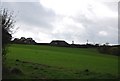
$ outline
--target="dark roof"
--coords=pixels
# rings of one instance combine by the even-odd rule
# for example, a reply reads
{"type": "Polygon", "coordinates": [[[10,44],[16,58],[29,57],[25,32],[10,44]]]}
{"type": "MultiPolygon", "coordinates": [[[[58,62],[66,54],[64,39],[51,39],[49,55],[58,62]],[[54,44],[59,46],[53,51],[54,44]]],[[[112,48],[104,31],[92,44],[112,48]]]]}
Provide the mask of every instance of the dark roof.
{"type": "Polygon", "coordinates": [[[52,40],[52,42],[66,42],[63,40],[52,40]]]}
{"type": "Polygon", "coordinates": [[[66,41],[62,40],[53,40],[50,44],[50,45],[59,46],[68,46],[69,45],[66,41]]]}

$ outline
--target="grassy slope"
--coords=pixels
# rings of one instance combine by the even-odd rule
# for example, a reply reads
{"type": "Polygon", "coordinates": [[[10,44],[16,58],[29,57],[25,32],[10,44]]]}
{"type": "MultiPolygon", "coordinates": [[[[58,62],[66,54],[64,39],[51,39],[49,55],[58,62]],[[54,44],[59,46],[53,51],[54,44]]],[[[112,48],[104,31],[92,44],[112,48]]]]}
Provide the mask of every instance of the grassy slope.
{"type": "Polygon", "coordinates": [[[118,71],[118,61],[117,56],[115,56],[99,54],[96,49],[80,48],[69,48],[59,47],[43,46],[26,45],[11,45],[9,48],[9,53],[7,57],[7,59],[8,61],[13,60],[20,59],[18,60],[26,61],[34,63],[44,64],[46,65],[58,67],[65,68],[69,70],[82,71],[82,70],[89,69],[90,71],[104,73],[109,73],[113,75],[116,75],[118,71]]]}

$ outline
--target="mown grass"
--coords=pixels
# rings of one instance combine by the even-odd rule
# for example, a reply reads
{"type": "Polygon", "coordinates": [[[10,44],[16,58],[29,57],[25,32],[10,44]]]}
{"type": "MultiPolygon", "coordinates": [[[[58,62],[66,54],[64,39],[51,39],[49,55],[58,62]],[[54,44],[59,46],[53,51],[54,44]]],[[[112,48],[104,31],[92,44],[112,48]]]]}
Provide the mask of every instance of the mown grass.
{"type": "MultiPolygon", "coordinates": [[[[98,78],[116,78],[118,73],[118,57],[116,56],[100,54],[95,48],[72,48],[58,47],[46,46],[28,45],[12,44],[11,46],[10,44],[8,55],[7,53],[7,58],[6,63],[9,68],[17,67],[23,71],[25,75],[23,76],[18,76],[18,78],[35,78],[52,79],[67,79],[71,78],[74,79],[79,79],[98,78]],[[17,62],[16,59],[17,59],[21,60],[17,62]],[[87,69],[88,71],[86,72],[85,70],[87,69]]],[[[10,77],[8,78],[12,78],[14,77],[10,77]]]]}

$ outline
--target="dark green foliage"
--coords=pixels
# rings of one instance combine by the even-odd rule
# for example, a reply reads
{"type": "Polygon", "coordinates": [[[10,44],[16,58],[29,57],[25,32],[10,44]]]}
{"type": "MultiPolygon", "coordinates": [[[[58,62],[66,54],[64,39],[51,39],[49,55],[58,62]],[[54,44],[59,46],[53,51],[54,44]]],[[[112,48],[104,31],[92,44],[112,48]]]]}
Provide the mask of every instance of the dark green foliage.
{"type": "Polygon", "coordinates": [[[7,30],[6,31],[3,27],[2,30],[2,57],[3,55],[5,60],[5,56],[7,52],[7,48],[8,42],[9,44],[12,37],[11,34],[8,33],[7,30]]]}
{"type": "Polygon", "coordinates": [[[12,36],[11,33],[12,33],[11,29],[12,29],[14,25],[14,21],[15,22],[13,17],[13,13],[9,13],[8,10],[4,9],[1,9],[0,12],[0,14],[2,22],[1,25],[2,23],[2,56],[6,56],[5,55],[7,51],[7,47],[6,49],[7,44],[9,44],[11,40],[12,36]]]}
{"type": "Polygon", "coordinates": [[[99,52],[102,53],[108,53],[109,49],[109,47],[107,46],[102,46],[98,48],[99,52]]]}
{"type": "Polygon", "coordinates": [[[118,47],[113,47],[109,48],[109,54],[115,55],[119,56],[120,52],[120,48],[118,47]]]}
{"type": "Polygon", "coordinates": [[[102,46],[98,48],[98,50],[100,53],[113,55],[119,56],[120,52],[120,47],[118,46],[102,46]]]}

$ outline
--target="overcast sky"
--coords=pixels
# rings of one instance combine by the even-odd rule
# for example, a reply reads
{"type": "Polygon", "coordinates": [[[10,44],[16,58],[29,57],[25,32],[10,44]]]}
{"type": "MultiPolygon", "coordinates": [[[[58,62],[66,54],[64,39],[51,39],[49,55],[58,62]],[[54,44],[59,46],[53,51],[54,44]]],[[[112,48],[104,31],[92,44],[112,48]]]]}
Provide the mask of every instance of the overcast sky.
{"type": "Polygon", "coordinates": [[[17,30],[13,35],[14,38],[27,37],[31,37],[37,42],[43,43],[48,42],[48,43],[52,41],[53,40],[64,40],[69,43],[73,43],[71,42],[73,41],[78,44],[86,43],[87,40],[92,43],[98,43],[100,44],[108,42],[112,44],[117,44],[118,42],[118,0],[33,0],[36,2],[34,2],[31,0],[30,1],[32,2],[25,2],[25,0],[21,0],[21,2],[18,2],[14,0],[11,1],[13,2],[8,2],[12,0],[4,0],[4,3],[2,0],[2,7],[6,8],[10,11],[14,11],[14,15],[16,16],[15,21],[16,19],[15,27],[19,27],[17,30]]]}

